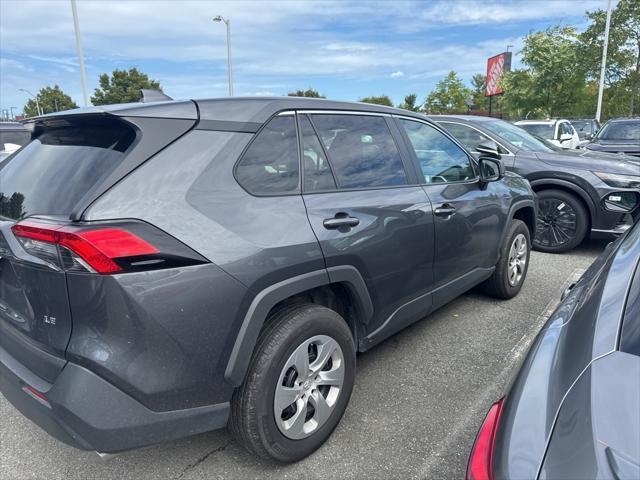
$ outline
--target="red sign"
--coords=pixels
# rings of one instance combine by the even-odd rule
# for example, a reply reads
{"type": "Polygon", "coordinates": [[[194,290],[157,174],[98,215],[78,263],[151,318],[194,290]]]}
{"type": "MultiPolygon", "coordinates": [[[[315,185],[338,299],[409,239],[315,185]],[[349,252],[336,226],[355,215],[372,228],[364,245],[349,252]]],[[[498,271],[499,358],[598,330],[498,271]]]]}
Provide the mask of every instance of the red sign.
{"type": "Polygon", "coordinates": [[[502,94],[503,90],[499,85],[500,80],[504,72],[509,71],[511,64],[511,52],[504,52],[488,59],[487,64],[486,87],[486,96],[490,96],[502,94]]]}

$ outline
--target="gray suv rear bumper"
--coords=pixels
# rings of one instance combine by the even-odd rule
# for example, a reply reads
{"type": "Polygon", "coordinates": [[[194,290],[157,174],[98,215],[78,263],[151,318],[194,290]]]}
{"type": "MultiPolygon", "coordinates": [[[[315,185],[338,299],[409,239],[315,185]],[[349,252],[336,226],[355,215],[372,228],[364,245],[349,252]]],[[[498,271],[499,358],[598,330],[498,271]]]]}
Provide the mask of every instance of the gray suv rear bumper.
{"type": "Polygon", "coordinates": [[[0,391],[19,411],[57,439],[77,448],[107,453],[121,451],[226,427],[230,407],[228,402],[188,409],[160,412],[152,411],[108,382],[85,368],[69,362],[52,385],[36,376],[0,347],[0,391]],[[44,394],[46,401],[39,400],[22,389],[29,386],[44,394]]]}

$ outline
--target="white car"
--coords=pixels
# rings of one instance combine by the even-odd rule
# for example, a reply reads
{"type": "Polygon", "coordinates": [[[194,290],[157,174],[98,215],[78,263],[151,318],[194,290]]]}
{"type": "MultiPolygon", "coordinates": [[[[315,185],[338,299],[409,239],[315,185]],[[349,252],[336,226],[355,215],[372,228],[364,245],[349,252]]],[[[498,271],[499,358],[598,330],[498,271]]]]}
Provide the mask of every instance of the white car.
{"type": "Polygon", "coordinates": [[[556,120],[521,120],[514,124],[524,129],[529,133],[547,140],[559,147],[565,149],[575,149],[579,148],[581,141],[578,133],[573,126],[568,120],[560,119],[556,120]]]}

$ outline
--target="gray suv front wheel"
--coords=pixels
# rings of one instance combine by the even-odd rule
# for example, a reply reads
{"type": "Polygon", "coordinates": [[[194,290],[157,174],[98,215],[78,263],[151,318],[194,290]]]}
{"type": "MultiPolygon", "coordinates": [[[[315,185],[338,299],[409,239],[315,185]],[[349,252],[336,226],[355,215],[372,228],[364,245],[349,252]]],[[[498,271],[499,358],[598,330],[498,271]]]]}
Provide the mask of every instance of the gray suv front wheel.
{"type": "Polygon", "coordinates": [[[495,270],[491,277],[483,284],[483,288],[486,293],[492,296],[503,299],[509,299],[515,297],[519,292],[525,280],[528,269],[531,247],[531,242],[530,233],[525,223],[520,220],[514,219],[509,226],[504,240],[500,250],[500,259],[496,265],[495,270]]]}

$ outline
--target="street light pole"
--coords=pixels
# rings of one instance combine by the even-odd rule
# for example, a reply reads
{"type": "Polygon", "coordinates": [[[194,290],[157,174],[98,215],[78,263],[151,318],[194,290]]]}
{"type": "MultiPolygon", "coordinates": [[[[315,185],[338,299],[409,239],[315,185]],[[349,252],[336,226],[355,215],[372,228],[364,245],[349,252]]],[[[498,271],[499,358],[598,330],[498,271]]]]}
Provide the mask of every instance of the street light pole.
{"type": "Polygon", "coordinates": [[[38,115],[42,115],[43,113],[41,109],[39,104],[38,97],[29,91],[21,88],[19,91],[25,92],[33,98],[35,99],[38,115]]]}
{"type": "Polygon", "coordinates": [[[224,22],[226,27],[227,55],[228,82],[228,92],[229,96],[233,96],[233,82],[232,65],[231,44],[230,19],[226,19],[220,15],[213,18],[213,22],[224,22]]]}
{"type": "Polygon", "coordinates": [[[605,33],[601,66],[600,81],[599,85],[597,105],[596,116],[596,120],[600,123],[601,115],[602,105],[604,85],[606,68],[606,62],[609,37],[610,23],[612,10],[611,9],[611,0],[608,0],[608,6],[606,20],[605,33]]]}
{"type": "Polygon", "coordinates": [[[79,61],[80,73],[82,90],[83,94],[84,104],[85,107],[89,105],[89,99],[87,91],[86,75],[83,56],[83,52],[81,43],[78,17],[76,4],[76,0],[71,0],[71,5],[74,25],[75,37],[77,53],[79,61]]]}

